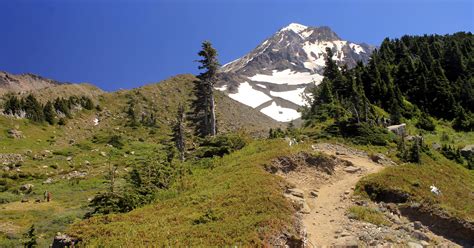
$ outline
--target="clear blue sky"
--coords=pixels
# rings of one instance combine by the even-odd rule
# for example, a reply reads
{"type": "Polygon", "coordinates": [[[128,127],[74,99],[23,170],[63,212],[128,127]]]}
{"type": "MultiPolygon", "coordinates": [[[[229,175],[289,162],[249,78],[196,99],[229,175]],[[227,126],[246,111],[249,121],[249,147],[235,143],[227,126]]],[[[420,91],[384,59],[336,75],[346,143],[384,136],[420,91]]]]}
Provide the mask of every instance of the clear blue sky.
{"type": "Polygon", "coordinates": [[[220,60],[223,64],[244,55],[280,28],[292,22],[296,22],[310,26],[328,25],[344,39],[377,45],[386,37],[399,37],[405,34],[444,34],[459,31],[474,31],[474,0],[462,0],[334,0],[330,1],[302,0],[170,0],[160,1],[130,0],[126,1],[116,0],[0,0],[0,70],[16,73],[30,72],[61,81],[93,83],[106,90],[136,87],[147,83],[156,82],[180,73],[197,73],[196,55],[203,40],[211,40],[218,51],[220,60]]]}

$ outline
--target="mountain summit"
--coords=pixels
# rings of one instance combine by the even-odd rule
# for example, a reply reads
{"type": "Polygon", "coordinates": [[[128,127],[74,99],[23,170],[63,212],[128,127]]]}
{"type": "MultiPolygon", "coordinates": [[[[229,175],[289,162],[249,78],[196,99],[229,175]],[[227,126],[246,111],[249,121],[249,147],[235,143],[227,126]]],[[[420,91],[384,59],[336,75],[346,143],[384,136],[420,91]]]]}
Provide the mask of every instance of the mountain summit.
{"type": "Polygon", "coordinates": [[[300,24],[292,23],[277,32],[249,53],[238,59],[224,65],[221,69],[221,80],[216,88],[227,93],[231,98],[254,108],[280,122],[287,122],[300,118],[300,114],[296,110],[305,103],[303,95],[308,87],[319,84],[323,78],[322,74],[324,70],[326,55],[326,47],[332,49],[334,55],[333,59],[340,65],[346,65],[350,68],[356,65],[357,61],[367,62],[374,48],[366,44],[359,44],[344,40],[328,27],[310,27],[300,24]]]}

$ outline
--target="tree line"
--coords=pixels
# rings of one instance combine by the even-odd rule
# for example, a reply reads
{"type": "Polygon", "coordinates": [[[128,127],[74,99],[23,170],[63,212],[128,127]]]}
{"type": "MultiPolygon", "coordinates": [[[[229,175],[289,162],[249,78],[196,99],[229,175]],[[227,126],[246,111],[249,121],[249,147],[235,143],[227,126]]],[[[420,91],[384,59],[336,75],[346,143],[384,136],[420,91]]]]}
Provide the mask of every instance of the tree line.
{"type": "MultiPolygon", "coordinates": [[[[36,99],[34,95],[30,94],[25,97],[19,97],[15,95],[8,95],[3,107],[3,114],[27,118],[35,122],[47,122],[52,125],[57,123],[61,125],[66,123],[66,118],[72,118],[72,111],[78,107],[90,110],[94,109],[93,100],[86,96],[71,96],[68,98],[57,97],[54,101],[48,101],[43,105],[36,99]]],[[[96,108],[100,108],[97,104],[96,108]]]]}
{"type": "Polygon", "coordinates": [[[459,131],[474,131],[474,51],[473,47],[474,37],[471,33],[460,32],[452,35],[444,35],[404,36],[399,39],[385,39],[378,50],[374,51],[368,64],[364,65],[360,61],[352,70],[345,67],[339,68],[332,58],[332,52],[329,48],[323,80],[320,86],[313,89],[309,107],[303,108],[303,117],[307,122],[316,121],[323,121],[329,118],[341,119],[345,118],[357,122],[370,122],[380,124],[382,115],[377,109],[381,108],[390,114],[389,120],[390,124],[398,124],[404,119],[418,118],[420,126],[432,130],[431,117],[452,121],[453,127],[459,131]]]}

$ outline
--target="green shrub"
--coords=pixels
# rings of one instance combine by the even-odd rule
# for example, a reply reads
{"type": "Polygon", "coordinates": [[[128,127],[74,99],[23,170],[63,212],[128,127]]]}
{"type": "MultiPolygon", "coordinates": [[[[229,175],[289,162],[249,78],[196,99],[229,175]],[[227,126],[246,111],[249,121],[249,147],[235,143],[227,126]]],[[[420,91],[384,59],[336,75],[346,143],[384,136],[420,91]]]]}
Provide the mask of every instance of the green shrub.
{"type": "Polygon", "coordinates": [[[420,117],[420,118],[416,124],[416,127],[427,131],[434,131],[436,126],[432,118],[425,113],[422,113],[420,117]]]}
{"type": "Polygon", "coordinates": [[[349,211],[350,213],[355,219],[371,223],[379,226],[384,225],[388,226],[390,224],[383,214],[375,209],[367,207],[359,206],[352,206],[354,207],[350,207],[349,211]]]}
{"type": "Polygon", "coordinates": [[[116,148],[121,149],[123,148],[124,144],[122,142],[122,137],[119,135],[115,135],[111,136],[108,142],[108,144],[109,144],[116,148]]]}
{"type": "Polygon", "coordinates": [[[325,133],[329,136],[341,136],[348,139],[357,144],[365,145],[372,144],[370,145],[384,146],[388,144],[388,142],[393,141],[393,136],[385,129],[377,126],[373,126],[363,122],[359,123],[353,123],[346,121],[341,121],[329,126],[323,130],[323,134],[325,133]]]}
{"type": "Polygon", "coordinates": [[[468,132],[470,131],[474,131],[474,114],[469,112],[467,112],[463,109],[461,108],[458,112],[456,117],[454,120],[452,125],[455,130],[460,131],[464,131],[468,132]]]}
{"type": "Polygon", "coordinates": [[[63,126],[67,124],[67,122],[66,118],[60,118],[58,121],[58,125],[59,125],[63,126]]]}
{"type": "Polygon", "coordinates": [[[200,145],[195,154],[196,157],[201,158],[210,158],[216,156],[222,157],[223,156],[230,153],[241,149],[245,146],[247,142],[242,136],[234,134],[230,134],[228,135],[221,135],[213,137],[208,137],[203,140],[200,145]]]}

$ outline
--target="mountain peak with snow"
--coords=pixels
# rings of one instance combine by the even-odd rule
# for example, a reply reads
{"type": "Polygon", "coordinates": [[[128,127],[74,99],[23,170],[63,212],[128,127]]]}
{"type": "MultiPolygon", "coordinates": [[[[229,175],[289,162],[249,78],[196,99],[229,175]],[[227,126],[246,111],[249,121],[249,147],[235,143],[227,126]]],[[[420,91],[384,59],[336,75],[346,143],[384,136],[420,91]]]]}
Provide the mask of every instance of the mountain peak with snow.
{"type": "Polygon", "coordinates": [[[285,27],[281,29],[280,28],[280,32],[285,31],[292,31],[296,33],[299,33],[303,31],[309,27],[306,26],[301,24],[295,23],[291,23],[285,27]]]}
{"type": "Polygon", "coordinates": [[[330,28],[326,26],[316,27],[310,27],[296,23],[291,23],[264,41],[252,51],[244,56],[226,64],[221,69],[221,79],[216,86],[218,90],[223,91],[235,100],[254,108],[280,122],[287,122],[300,118],[300,113],[296,111],[305,103],[305,95],[308,88],[318,84],[322,81],[324,68],[327,55],[326,48],[330,48],[333,53],[332,59],[341,66],[346,64],[350,69],[359,61],[367,63],[374,48],[365,44],[358,44],[342,39],[330,28]]]}

